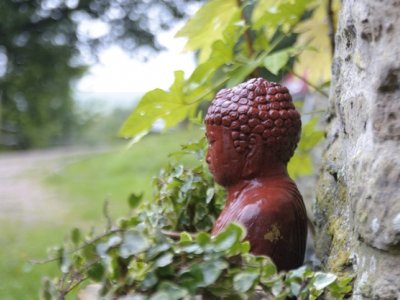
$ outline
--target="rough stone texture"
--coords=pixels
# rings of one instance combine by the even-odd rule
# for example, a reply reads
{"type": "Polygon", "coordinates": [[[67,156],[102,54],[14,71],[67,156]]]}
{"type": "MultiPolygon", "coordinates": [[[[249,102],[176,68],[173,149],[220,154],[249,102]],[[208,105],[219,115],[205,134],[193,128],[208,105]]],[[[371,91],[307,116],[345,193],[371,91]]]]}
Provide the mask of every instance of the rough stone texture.
{"type": "Polygon", "coordinates": [[[352,0],[343,2],[336,39],[335,57],[333,67],[333,78],[330,99],[330,113],[328,117],[328,136],[322,172],[319,180],[314,210],[317,233],[316,250],[326,268],[331,271],[355,274],[353,299],[400,299],[400,0],[376,0],[364,1],[352,0]]]}

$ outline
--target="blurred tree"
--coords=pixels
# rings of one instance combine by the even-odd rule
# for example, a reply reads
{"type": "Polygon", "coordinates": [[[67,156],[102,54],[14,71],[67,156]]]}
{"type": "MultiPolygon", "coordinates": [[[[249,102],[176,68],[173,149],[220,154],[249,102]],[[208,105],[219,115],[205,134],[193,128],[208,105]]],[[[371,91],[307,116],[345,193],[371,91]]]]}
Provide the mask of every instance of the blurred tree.
{"type": "Polygon", "coordinates": [[[71,83],[83,75],[89,62],[94,62],[99,49],[112,43],[117,43],[131,52],[138,53],[138,49],[157,50],[162,49],[154,35],[160,30],[169,28],[175,20],[185,17],[188,0],[168,0],[164,1],[150,0],[142,1],[108,0],[8,0],[0,2],[0,148],[29,148],[56,145],[68,140],[72,130],[79,130],[74,121],[74,107],[71,91],[71,83]]]}

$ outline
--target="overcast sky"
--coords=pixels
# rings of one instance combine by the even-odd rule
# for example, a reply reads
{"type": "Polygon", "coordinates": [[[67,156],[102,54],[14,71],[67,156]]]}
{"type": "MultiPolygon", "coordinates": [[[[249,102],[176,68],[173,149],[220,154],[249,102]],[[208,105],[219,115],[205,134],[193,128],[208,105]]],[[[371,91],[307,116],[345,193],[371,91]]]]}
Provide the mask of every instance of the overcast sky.
{"type": "Polygon", "coordinates": [[[135,96],[140,95],[152,89],[159,87],[165,89],[169,87],[173,80],[173,74],[174,70],[184,70],[186,76],[194,69],[194,58],[192,53],[183,53],[185,40],[180,38],[174,38],[175,34],[180,27],[176,26],[173,30],[163,33],[158,36],[160,43],[168,49],[153,56],[145,63],[134,59],[117,46],[113,46],[101,53],[99,63],[91,67],[89,72],[77,83],[77,94],[84,94],[89,95],[93,94],[98,98],[102,97],[105,101],[112,102],[112,106],[118,105],[127,106],[134,105],[135,96]],[[110,97],[110,95],[119,93],[125,94],[125,97],[110,97]],[[130,104],[130,95],[132,95],[132,104],[130,104]]]}

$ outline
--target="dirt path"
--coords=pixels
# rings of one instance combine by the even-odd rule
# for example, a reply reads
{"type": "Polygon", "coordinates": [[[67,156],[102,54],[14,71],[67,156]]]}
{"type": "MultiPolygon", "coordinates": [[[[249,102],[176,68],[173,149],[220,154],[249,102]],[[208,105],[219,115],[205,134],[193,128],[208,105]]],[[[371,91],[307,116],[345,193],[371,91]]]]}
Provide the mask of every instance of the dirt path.
{"type": "Polygon", "coordinates": [[[19,220],[22,222],[32,222],[42,220],[50,220],[62,216],[63,210],[62,203],[54,192],[47,188],[41,183],[45,177],[55,170],[70,162],[75,160],[84,155],[103,151],[106,149],[60,148],[58,149],[20,152],[4,154],[0,154],[0,220],[19,220]]]}

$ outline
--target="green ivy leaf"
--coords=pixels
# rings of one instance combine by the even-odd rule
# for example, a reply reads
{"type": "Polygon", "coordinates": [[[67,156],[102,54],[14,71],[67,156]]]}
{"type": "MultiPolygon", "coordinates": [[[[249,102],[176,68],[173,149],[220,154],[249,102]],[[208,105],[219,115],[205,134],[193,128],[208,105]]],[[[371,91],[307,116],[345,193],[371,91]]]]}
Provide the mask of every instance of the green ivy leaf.
{"type": "Polygon", "coordinates": [[[213,261],[208,261],[200,264],[199,267],[202,272],[203,276],[203,278],[204,286],[208,286],[214,284],[217,280],[222,272],[222,271],[228,267],[228,265],[226,262],[219,260],[215,260],[213,261]]]}
{"type": "Polygon", "coordinates": [[[277,269],[275,265],[270,258],[268,258],[262,264],[262,269],[261,278],[264,280],[269,280],[273,275],[277,274],[277,269]]]}
{"type": "Polygon", "coordinates": [[[214,238],[214,249],[217,253],[218,252],[224,251],[229,249],[233,246],[241,241],[245,236],[245,230],[242,226],[237,224],[231,223],[221,232],[214,238]]]}
{"type": "Polygon", "coordinates": [[[206,203],[209,204],[213,198],[215,193],[215,188],[211,187],[207,189],[206,196],[206,203]]]}
{"type": "Polygon", "coordinates": [[[294,279],[303,279],[308,269],[308,267],[307,266],[303,266],[301,267],[296,269],[289,272],[288,276],[289,280],[294,279]]]}
{"type": "Polygon", "coordinates": [[[157,292],[148,299],[150,300],[172,300],[169,295],[168,292],[162,291],[158,291],[160,292],[157,292]]]}
{"type": "Polygon", "coordinates": [[[189,293],[186,289],[179,286],[169,281],[162,281],[159,286],[158,289],[160,292],[165,292],[168,296],[169,298],[167,299],[176,300],[181,299],[189,295],[189,293]]]}
{"type": "Polygon", "coordinates": [[[134,209],[138,207],[141,202],[143,198],[143,193],[139,194],[131,193],[128,199],[128,203],[131,209],[134,209]]]}
{"type": "Polygon", "coordinates": [[[210,235],[208,233],[204,232],[199,232],[196,236],[196,241],[199,245],[203,247],[210,243],[211,239],[210,235]]]}
{"type": "Polygon", "coordinates": [[[126,258],[130,257],[129,256],[137,254],[144,251],[149,248],[150,244],[149,240],[144,235],[139,232],[135,230],[132,230],[125,232],[123,238],[123,242],[120,248],[120,253],[121,257],[126,258]]]}
{"type": "Polygon", "coordinates": [[[277,280],[279,281],[276,281],[273,285],[271,289],[271,291],[274,296],[278,296],[280,295],[284,288],[283,282],[281,280],[277,280]]]}
{"type": "Polygon", "coordinates": [[[96,263],[90,267],[87,272],[88,276],[93,280],[97,282],[101,281],[103,277],[105,271],[104,266],[100,263],[96,263]]]}
{"type": "Polygon", "coordinates": [[[172,263],[173,259],[173,254],[169,253],[166,253],[158,258],[155,263],[157,267],[164,267],[172,263]]]}
{"type": "Polygon", "coordinates": [[[300,294],[302,286],[300,286],[302,285],[296,282],[291,282],[290,284],[290,288],[291,292],[294,296],[298,296],[300,294]]]}
{"type": "Polygon", "coordinates": [[[187,232],[181,232],[180,235],[180,241],[181,243],[190,242],[193,240],[191,235],[187,232]]]}
{"type": "Polygon", "coordinates": [[[257,273],[251,272],[243,272],[234,276],[233,281],[233,286],[236,291],[242,292],[244,293],[248,291],[254,284],[259,275],[257,273]]]}
{"type": "Polygon", "coordinates": [[[313,283],[313,287],[314,286],[316,290],[322,290],[336,281],[337,277],[337,276],[331,273],[327,273],[317,272],[315,274],[315,279],[313,283]]]}
{"type": "Polygon", "coordinates": [[[264,58],[263,64],[269,71],[275,75],[277,75],[282,68],[286,65],[289,59],[289,55],[286,49],[282,51],[279,51],[271,54],[264,58]]]}

